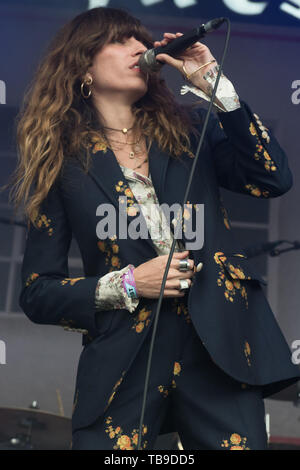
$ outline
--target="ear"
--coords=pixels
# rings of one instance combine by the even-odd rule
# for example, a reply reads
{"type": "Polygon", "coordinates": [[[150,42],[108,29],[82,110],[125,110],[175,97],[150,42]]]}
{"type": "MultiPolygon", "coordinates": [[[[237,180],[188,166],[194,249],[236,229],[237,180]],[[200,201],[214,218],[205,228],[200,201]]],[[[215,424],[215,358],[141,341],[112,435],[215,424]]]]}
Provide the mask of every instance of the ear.
{"type": "Polygon", "coordinates": [[[83,79],[84,83],[89,84],[91,84],[93,81],[92,75],[90,73],[86,73],[83,79]]]}

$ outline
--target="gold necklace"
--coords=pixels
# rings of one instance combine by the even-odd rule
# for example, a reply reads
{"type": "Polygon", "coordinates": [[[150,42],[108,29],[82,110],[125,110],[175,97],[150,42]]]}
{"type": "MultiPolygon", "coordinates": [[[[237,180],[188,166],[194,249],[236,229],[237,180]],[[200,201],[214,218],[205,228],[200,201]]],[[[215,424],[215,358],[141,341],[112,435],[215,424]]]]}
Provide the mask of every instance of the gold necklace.
{"type": "Polygon", "coordinates": [[[134,128],[132,127],[128,129],[127,128],[119,129],[118,129],[102,126],[106,129],[112,130],[116,131],[121,132],[124,134],[126,134],[131,130],[134,128]]]}
{"type": "Polygon", "coordinates": [[[129,158],[131,159],[136,158],[136,159],[141,157],[138,155],[143,153],[141,145],[140,146],[140,141],[142,137],[142,133],[136,142],[134,142],[130,143],[117,141],[109,139],[105,136],[107,143],[108,147],[112,150],[123,150],[123,148],[121,147],[114,148],[111,144],[111,142],[118,143],[124,145],[132,145],[131,150],[129,153],[129,158]]]}
{"type": "Polygon", "coordinates": [[[110,138],[109,141],[112,142],[118,143],[124,145],[134,145],[140,142],[142,136],[141,134],[137,141],[133,142],[127,142],[127,140],[124,142],[114,140],[110,138]]]}
{"type": "MultiPolygon", "coordinates": [[[[132,169],[133,171],[138,168],[142,166],[144,163],[148,161],[148,155],[140,164],[136,166],[132,169]]],[[[149,148],[150,150],[151,143],[149,142],[147,150],[147,155],[149,152],[149,148]]],[[[116,157],[117,160],[120,165],[121,165],[121,164],[118,158],[116,157]]]]}

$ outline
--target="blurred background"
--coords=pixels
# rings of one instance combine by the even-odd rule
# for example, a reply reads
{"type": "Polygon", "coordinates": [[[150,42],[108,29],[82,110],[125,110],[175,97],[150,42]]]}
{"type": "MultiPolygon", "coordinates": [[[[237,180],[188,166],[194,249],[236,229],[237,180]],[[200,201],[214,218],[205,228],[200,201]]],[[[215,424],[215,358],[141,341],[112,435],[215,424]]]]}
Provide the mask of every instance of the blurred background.
{"type": "MultiPolygon", "coordinates": [[[[233,83],[241,99],[247,102],[268,129],[272,129],[287,155],[294,178],[292,190],[279,198],[265,200],[232,193],[222,189],[222,197],[234,230],[246,248],[258,246],[270,241],[285,240],[284,249],[300,238],[299,204],[300,200],[299,120],[300,116],[300,71],[299,58],[300,36],[300,0],[283,1],[217,0],[204,1],[191,0],[0,0],[0,185],[5,184],[16,165],[15,131],[14,120],[21,104],[24,92],[49,42],[63,24],[86,9],[100,6],[121,7],[140,18],[156,39],[161,39],[163,32],[185,32],[215,17],[226,16],[232,21],[232,34],[223,72],[233,83]]],[[[20,309],[18,299],[21,286],[20,275],[26,232],[21,214],[13,218],[7,192],[1,192],[0,198],[0,442],[15,435],[18,426],[27,432],[32,423],[30,416],[38,417],[40,429],[35,435],[40,447],[50,445],[56,448],[70,442],[70,421],[77,363],[82,348],[80,334],[65,331],[61,327],[36,325],[30,322],[20,309]],[[56,434],[57,440],[48,436],[56,434]]],[[[300,252],[294,249],[275,256],[264,250],[251,260],[268,283],[264,289],[274,313],[292,351],[300,345],[300,306],[299,271],[300,252]]],[[[300,448],[300,395],[296,386],[265,401],[270,437],[270,448],[300,448]]],[[[195,101],[195,95],[179,96],[183,80],[177,71],[165,66],[162,73],[179,101],[195,101]]],[[[227,28],[223,27],[203,40],[216,58],[220,61],[227,28]]],[[[74,240],[69,255],[70,278],[82,275],[80,254],[74,240]]],[[[167,435],[158,439],[157,449],[175,448],[176,436],[167,435]]]]}

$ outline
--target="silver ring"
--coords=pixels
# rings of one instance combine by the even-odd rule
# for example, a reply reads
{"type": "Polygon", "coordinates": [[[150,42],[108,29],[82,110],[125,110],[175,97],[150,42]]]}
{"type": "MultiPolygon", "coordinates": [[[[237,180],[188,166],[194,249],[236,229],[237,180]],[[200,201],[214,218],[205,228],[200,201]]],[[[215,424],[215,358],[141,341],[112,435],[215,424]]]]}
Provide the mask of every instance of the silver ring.
{"type": "Polygon", "coordinates": [[[179,280],[180,282],[180,286],[179,291],[186,289],[190,288],[189,287],[189,284],[187,279],[181,279],[179,280]]]}
{"type": "Polygon", "coordinates": [[[185,259],[183,260],[179,260],[179,271],[185,272],[189,270],[190,268],[190,264],[188,260],[189,259],[185,259]]]}

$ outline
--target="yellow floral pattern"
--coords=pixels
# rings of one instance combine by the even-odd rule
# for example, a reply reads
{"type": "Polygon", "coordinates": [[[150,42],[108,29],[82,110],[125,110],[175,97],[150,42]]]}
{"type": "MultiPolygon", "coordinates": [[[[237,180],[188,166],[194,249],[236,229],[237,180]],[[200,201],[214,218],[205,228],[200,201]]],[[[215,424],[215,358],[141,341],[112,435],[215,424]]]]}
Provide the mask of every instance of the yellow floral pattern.
{"type": "MultiPolygon", "coordinates": [[[[217,285],[220,287],[224,286],[225,288],[224,295],[227,301],[233,302],[235,294],[239,292],[245,302],[246,308],[248,308],[248,303],[246,287],[241,284],[241,280],[251,279],[250,277],[246,277],[241,267],[236,267],[229,263],[228,267],[230,271],[230,279],[225,273],[225,269],[223,264],[227,259],[223,252],[216,252],[214,256],[214,260],[220,266],[219,276],[217,280],[217,285]]],[[[235,256],[239,256],[244,257],[244,255],[239,254],[235,256]]]]}
{"type": "Polygon", "coordinates": [[[51,221],[51,219],[47,218],[48,217],[44,214],[39,214],[35,219],[35,221],[38,227],[41,228],[45,227],[48,228],[48,235],[51,236],[53,235],[53,229],[50,225],[51,221]]]}
{"type": "MultiPolygon", "coordinates": [[[[108,416],[105,421],[107,425],[105,431],[108,435],[110,439],[114,439],[116,442],[112,449],[117,450],[132,450],[137,449],[139,433],[139,429],[133,429],[131,432],[131,438],[128,434],[124,434],[123,430],[121,426],[114,427],[111,425],[112,421],[112,416],[108,416]]],[[[148,430],[147,426],[143,425],[142,428],[142,435],[144,436],[148,430]]],[[[146,448],[147,444],[147,440],[142,443],[142,448],[146,448]]]]}
{"type": "Polygon", "coordinates": [[[257,142],[256,147],[256,152],[254,153],[254,157],[257,161],[258,160],[264,159],[264,166],[267,171],[275,171],[278,169],[277,168],[274,161],[272,160],[270,156],[266,150],[263,146],[255,126],[253,122],[251,122],[249,128],[251,135],[256,137],[257,142]]]}
{"type": "Polygon", "coordinates": [[[65,278],[61,281],[61,285],[64,285],[69,283],[72,286],[77,282],[80,280],[85,279],[85,277],[80,277],[78,278],[65,278]]]}
{"type": "Polygon", "coordinates": [[[31,273],[28,277],[26,281],[25,286],[27,287],[33,283],[31,282],[34,282],[39,276],[39,274],[37,273],[31,273]]]}
{"type": "Polygon", "coordinates": [[[250,356],[251,354],[251,349],[249,344],[246,340],[244,346],[244,352],[247,362],[248,366],[251,366],[250,356]]]}
{"type": "Polygon", "coordinates": [[[264,127],[258,115],[254,113],[253,115],[259,128],[262,132],[262,136],[267,142],[268,143],[270,142],[270,138],[268,132],[268,128],[264,127]]]}
{"type": "Polygon", "coordinates": [[[179,298],[175,297],[173,300],[172,311],[173,311],[178,315],[184,314],[183,315],[184,317],[186,322],[189,323],[191,322],[191,318],[189,314],[187,305],[179,298]]]}
{"type": "Polygon", "coordinates": [[[248,184],[244,187],[254,196],[259,197],[263,196],[267,198],[268,197],[269,197],[270,192],[266,190],[262,190],[255,185],[253,184],[248,184]]]}
{"type": "Polygon", "coordinates": [[[230,222],[229,218],[228,213],[225,207],[224,207],[222,198],[220,198],[220,207],[222,214],[225,227],[229,230],[231,229],[230,224],[230,222]]]}
{"type": "Polygon", "coordinates": [[[92,153],[94,154],[98,152],[99,151],[103,151],[105,154],[107,151],[107,144],[103,138],[99,135],[100,136],[92,135],[94,136],[90,136],[90,141],[88,145],[90,147],[92,147],[92,153]]]}
{"type": "Polygon", "coordinates": [[[117,381],[112,390],[112,393],[109,399],[104,411],[106,411],[109,406],[114,398],[117,390],[120,385],[122,382],[126,373],[126,371],[123,371],[122,374],[121,378],[117,381]]]}
{"type": "MultiPolygon", "coordinates": [[[[173,377],[170,387],[161,385],[158,386],[158,390],[165,399],[169,394],[171,388],[176,388],[176,383],[174,378],[173,377]]],[[[173,372],[173,376],[179,376],[181,372],[182,368],[181,363],[176,361],[175,363],[174,361],[173,372]]]]}
{"type": "Polygon", "coordinates": [[[135,315],[133,319],[134,321],[134,325],[133,323],[132,329],[134,329],[136,333],[141,333],[144,329],[144,328],[148,326],[150,322],[150,317],[152,310],[148,308],[144,307],[138,311],[137,315],[135,315]]]}
{"type": "Polygon", "coordinates": [[[158,388],[158,390],[165,399],[169,394],[169,388],[165,386],[161,385],[159,385],[158,388]]]}
{"type": "Polygon", "coordinates": [[[111,265],[108,271],[109,272],[115,271],[120,269],[121,267],[121,261],[119,257],[118,258],[117,253],[119,253],[119,247],[117,243],[116,244],[115,239],[110,238],[111,242],[112,243],[106,242],[101,240],[97,242],[98,247],[100,251],[104,253],[106,255],[105,262],[106,265],[111,265]]]}
{"type": "Polygon", "coordinates": [[[231,435],[229,440],[223,440],[221,444],[221,448],[222,446],[228,450],[250,450],[250,448],[246,447],[247,439],[246,437],[242,437],[238,434],[236,433],[231,434],[231,435]]]}
{"type": "Polygon", "coordinates": [[[174,365],[174,375],[180,375],[181,370],[181,366],[179,362],[175,362],[174,365]]]}
{"type": "MultiPolygon", "coordinates": [[[[173,375],[175,376],[179,376],[181,372],[182,368],[181,364],[179,363],[181,362],[174,362],[174,366],[173,375]]],[[[171,386],[173,387],[171,388],[176,388],[176,382],[174,378],[173,378],[171,386]]]]}
{"type": "MultiPolygon", "coordinates": [[[[193,214],[192,213],[193,207],[196,212],[197,212],[200,210],[198,206],[198,204],[194,203],[195,204],[192,203],[188,200],[185,205],[184,208],[182,216],[182,222],[181,220],[183,232],[187,232],[190,228],[189,226],[188,228],[185,222],[185,221],[190,219],[191,218],[193,214]]],[[[176,216],[175,221],[175,225],[179,219],[180,222],[180,217],[181,211],[178,212],[180,213],[176,216]]]]}
{"type": "MultiPolygon", "coordinates": [[[[134,201],[134,195],[127,183],[124,183],[124,181],[120,180],[115,186],[116,191],[124,196],[128,197],[127,198],[126,203],[127,201],[127,206],[126,211],[129,216],[135,216],[139,210],[137,207],[133,207],[134,204],[138,204],[134,201]]],[[[123,204],[125,203],[125,198],[121,197],[119,197],[119,202],[123,204]]]]}

